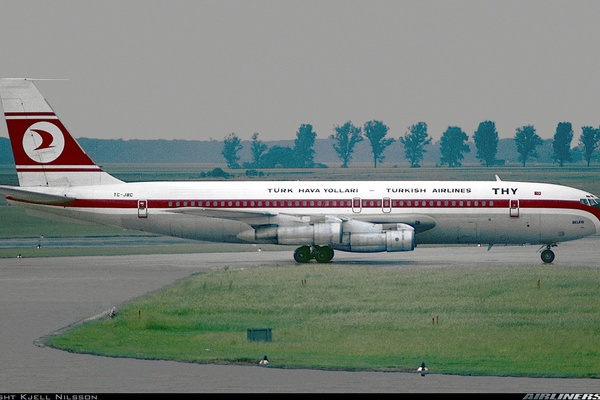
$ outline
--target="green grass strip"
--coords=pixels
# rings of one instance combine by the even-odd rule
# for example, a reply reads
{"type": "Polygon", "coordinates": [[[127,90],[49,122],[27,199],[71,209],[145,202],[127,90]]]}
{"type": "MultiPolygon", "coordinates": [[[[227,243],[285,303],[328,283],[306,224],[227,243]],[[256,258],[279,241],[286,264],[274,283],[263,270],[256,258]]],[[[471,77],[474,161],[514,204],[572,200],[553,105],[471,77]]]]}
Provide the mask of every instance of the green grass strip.
{"type": "Polygon", "coordinates": [[[310,264],[296,267],[263,267],[252,269],[226,268],[222,271],[198,274],[164,289],[121,306],[115,318],[90,321],[47,339],[47,345],[68,351],[120,357],[173,360],[195,363],[256,363],[266,354],[272,362],[268,366],[317,369],[413,371],[424,361],[432,373],[475,375],[600,378],[600,276],[596,269],[544,266],[419,269],[411,267],[359,267],[310,264]],[[272,328],[272,341],[247,341],[247,328],[272,328]]]}

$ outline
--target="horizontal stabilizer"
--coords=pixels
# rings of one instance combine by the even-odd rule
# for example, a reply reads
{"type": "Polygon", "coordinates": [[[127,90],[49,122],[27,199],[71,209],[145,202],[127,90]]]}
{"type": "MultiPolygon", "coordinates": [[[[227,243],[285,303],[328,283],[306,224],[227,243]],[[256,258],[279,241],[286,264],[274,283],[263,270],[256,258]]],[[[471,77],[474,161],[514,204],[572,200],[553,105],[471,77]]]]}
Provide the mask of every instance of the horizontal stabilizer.
{"type": "Polygon", "coordinates": [[[71,197],[36,192],[20,189],[16,187],[0,186],[0,193],[17,201],[40,204],[59,205],[66,205],[76,200],[75,198],[71,197]]]}

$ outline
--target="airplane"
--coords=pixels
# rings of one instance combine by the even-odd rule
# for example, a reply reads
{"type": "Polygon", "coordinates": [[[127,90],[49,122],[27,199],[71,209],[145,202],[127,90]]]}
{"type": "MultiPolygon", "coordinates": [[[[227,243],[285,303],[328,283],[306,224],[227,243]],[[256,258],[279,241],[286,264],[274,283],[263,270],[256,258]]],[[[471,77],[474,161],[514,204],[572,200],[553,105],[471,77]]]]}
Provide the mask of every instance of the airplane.
{"type": "Polygon", "coordinates": [[[333,259],[335,250],[362,253],[413,251],[420,244],[489,245],[538,245],[543,263],[552,263],[556,257],[552,249],[560,242],[575,240],[600,233],[600,202],[597,196],[579,189],[547,183],[502,181],[498,178],[488,181],[267,181],[125,182],[106,172],[89,157],[65,127],[31,79],[5,79],[0,79],[0,93],[16,168],[19,186],[0,185],[0,191],[9,203],[23,206],[39,215],[78,220],[169,236],[213,242],[292,245],[297,247],[292,256],[297,263],[328,263],[333,259]]]}

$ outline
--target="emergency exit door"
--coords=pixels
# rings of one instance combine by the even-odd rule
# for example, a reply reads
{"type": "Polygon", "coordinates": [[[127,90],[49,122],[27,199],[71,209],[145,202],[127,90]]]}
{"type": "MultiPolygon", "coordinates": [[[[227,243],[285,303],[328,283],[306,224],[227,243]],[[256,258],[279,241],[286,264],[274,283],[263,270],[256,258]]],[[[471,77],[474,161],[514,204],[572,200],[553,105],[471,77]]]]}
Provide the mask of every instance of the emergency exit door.
{"type": "Polygon", "coordinates": [[[147,201],[145,200],[138,200],[138,218],[147,218],[147,201]]]}

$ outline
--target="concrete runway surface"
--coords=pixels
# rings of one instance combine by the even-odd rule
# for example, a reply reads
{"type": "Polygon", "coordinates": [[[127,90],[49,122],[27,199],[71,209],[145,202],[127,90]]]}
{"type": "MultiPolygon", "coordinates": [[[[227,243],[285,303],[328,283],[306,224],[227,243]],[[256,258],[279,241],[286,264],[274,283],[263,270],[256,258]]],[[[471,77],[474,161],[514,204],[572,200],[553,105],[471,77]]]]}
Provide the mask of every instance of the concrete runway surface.
{"type": "MultiPolygon", "coordinates": [[[[303,268],[293,262],[291,250],[277,252],[224,253],[173,255],[0,259],[0,393],[315,393],[599,393],[600,379],[559,379],[457,376],[436,374],[432,371],[424,377],[417,373],[375,372],[341,372],[268,368],[257,366],[203,365],[164,361],[150,361],[75,354],[37,345],[38,339],[152,291],[158,290],[198,271],[221,269],[227,266],[249,268],[277,263],[287,263],[293,268],[303,268]]],[[[539,264],[540,268],[544,268],[537,252],[538,246],[509,246],[488,248],[474,247],[418,248],[414,252],[400,253],[355,254],[336,252],[335,264],[360,265],[366,268],[416,266],[427,268],[450,268],[454,265],[480,265],[484,262],[490,266],[539,264]]],[[[589,238],[561,244],[555,249],[556,257],[554,264],[566,268],[584,265],[600,269],[598,254],[600,235],[589,238]]]]}

